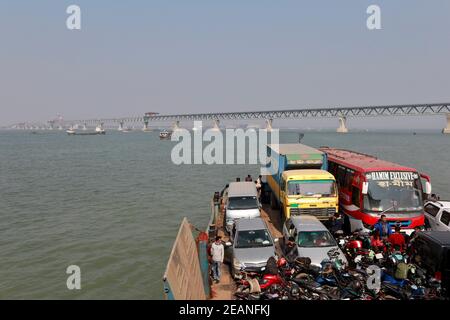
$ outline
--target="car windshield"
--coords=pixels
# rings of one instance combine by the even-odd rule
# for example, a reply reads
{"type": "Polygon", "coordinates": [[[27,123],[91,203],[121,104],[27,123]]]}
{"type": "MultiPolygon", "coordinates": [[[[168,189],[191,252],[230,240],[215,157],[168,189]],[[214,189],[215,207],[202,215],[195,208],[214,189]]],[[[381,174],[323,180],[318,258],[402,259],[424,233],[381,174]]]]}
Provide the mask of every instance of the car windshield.
{"type": "Polygon", "coordinates": [[[331,180],[295,180],[288,182],[288,195],[291,196],[324,196],[322,197],[329,196],[336,196],[336,186],[335,181],[331,180]]]}
{"type": "Polygon", "coordinates": [[[238,231],[236,239],[236,243],[235,248],[252,248],[265,247],[272,246],[273,244],[269,234],[267,230],[262,229],[260,230],[248,230],[238,231]]]}
{"type": "Polygon", "coordinates": [[[369,211],[382,212],[388,213],[393,212],[417,211],[422,210],[423,206],[421,183],[417,176],[417,173],[407,172],[378,172],[367,175],[372,178],[368,180],[368,193],[364,197],[364,208],[369,211]]]}
{"type": "Polygon", "coordinates": [[[309,248],[316,247],[328,247],[337,245],[335,241],[330,232],[326,231],[311,231],[307,232],[303,231],[298,233],[297,242],[299,247],[305,247],[309,248]]]}
{"type": "Polygon", "coordinates": [[[229,200],[228,205],[228,209],[234,210],[245,209],[251,209],[258,208],[258,201],[256,197],[230,197],[229,200]]]}

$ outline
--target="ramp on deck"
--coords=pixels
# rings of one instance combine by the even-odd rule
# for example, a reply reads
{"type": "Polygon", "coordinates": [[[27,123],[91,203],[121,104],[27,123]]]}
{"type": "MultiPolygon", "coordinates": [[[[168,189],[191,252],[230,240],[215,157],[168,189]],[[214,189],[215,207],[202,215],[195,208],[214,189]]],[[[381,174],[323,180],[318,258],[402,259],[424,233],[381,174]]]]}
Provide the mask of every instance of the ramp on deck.
{"type": "Polygon", "coordinates": [[[205,290],[203,282],[197,248],[197,244],[194,238],[190,224],[185,217],[182,222],[177,236],[171,252],[163,279],[166,299],[174,300],[206,300],[205,290]]]}

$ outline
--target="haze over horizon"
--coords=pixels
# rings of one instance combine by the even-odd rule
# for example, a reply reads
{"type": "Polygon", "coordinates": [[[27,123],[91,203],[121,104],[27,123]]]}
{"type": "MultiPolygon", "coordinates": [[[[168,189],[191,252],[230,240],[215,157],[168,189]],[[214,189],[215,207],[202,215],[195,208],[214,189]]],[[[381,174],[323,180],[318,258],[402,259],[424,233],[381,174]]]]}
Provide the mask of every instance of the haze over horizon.
{"type": "MultiPolygon", "coordinates": [[[[450,102],[450,60],[450,2],[444,0],[424,1],[331,1],[259,0],[215,2],[203,0],[139,1],[112,3],[102,0],[94,3],[85,0],[69,1],[46,0],[24,4],[7,0],[0,3],[0,31],[2,39],[0,85],[0,126],[26,121],[47,121],[61,114],[65,119],[104,118],[141,115],[149,111],[168,114],[229,111],[245,111],[342,106],[450,102]],[[72,32],[66,28],[66,8],[73,3],[81,6],[82,30],[72,32]],[[366,26],[367,7],[374,3],[381,7],[382,30],[369,31],[366,26]]],[[[442,128],[445,124],[443,117],[420,117],[366,119],[362,121],[349,121],[349,126],[385,128],[442,128]]],[[[336,119],[314,120],[312,125],[336,125],[336,119]]],[[[286,121],[288,127],[293,123],[305,123],[305,120],[286,121]]]]}

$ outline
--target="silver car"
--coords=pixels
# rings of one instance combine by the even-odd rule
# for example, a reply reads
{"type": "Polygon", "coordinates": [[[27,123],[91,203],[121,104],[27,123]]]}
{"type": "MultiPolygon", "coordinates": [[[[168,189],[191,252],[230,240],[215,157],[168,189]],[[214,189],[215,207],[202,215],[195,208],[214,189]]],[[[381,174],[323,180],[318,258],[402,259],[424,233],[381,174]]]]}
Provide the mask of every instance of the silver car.
{"type": "Polygon", "coordinates": [[[286,243],[290,237],[293,237],[298,247],[298,253],[299,257],[308,257],[311,259],[311,263],[317,266],[320,266],[322,261],[329,258],[328,253],[331,249],[335,250],[340,253],[338,257],[346,266],[348,263],[346,257],[340,249],[334,238],[328,230],[316,217],[308,215],[302,215],[298,216],[292,216],[291,218],[287,219],[283,227],[283,236],[286,243]]]}
{"type": "Polygon", "coordinates": [[[260,272],[264,270],[269,258],[276,255],[274,243],[277,239],[274,240],[271,235],[266,224],[263,219],[258,217],[259,218],[244,218],[236,220],[234,227],[231,233],[231,241],[226,243],[226,249],[225,254],[227,259],[231,265],[231,270],[233,278],[240,278],[241,271],[260,272]]]}

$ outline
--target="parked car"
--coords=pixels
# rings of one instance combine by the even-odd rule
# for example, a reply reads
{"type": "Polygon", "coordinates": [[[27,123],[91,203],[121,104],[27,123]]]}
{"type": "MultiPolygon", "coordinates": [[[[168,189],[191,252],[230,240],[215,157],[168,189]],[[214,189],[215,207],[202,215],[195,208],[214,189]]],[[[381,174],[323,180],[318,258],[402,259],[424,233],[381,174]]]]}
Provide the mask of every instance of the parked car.
{"type": "Polygon", "coordinates": [[[278,239],[274,240],[271,235],[266,224],[261,217],[248,219],[244,218],[235,221],[234,227],[230,235],[230,242],[226,242],[225,256],[226,260],[230,262],[231,266],[231,273],[234,278],[239,278],[241,271],[256,272],[263,272],[269,258],[276,255],[274,242],[278,239]]]}
{"type": "Polygon", "coordinates": [[[260,213],[261,205],[258,199],[256,186],[254,182],[231,182],[224,195],[225,205],[224,224],[227,232],[230,233],[236,220],[242,218],[253,218],[260,217],[260,213]]]}
{"type": "Polygon", "coordinates": [[[425,216],[425,228],[434,231],[450,231],[450,201],[427,201],[424,206],[425,216]]]}
{"type": "Polygon", "coordinates": [[[283,227],[283,234],[284,242],[288,241],[289,237],[293,237],[297,244],[299,257],[309,257],[311,260],[311,264],[320,266],[322,261],[329,258],[327,253],[333,249],[339,252],[338,258],[342,260],[343,264],[347,265],[348,263],[346,257],[339,247],[336,241],[326,227],[315,216],[307,215],[303,215],[299,216],[291,216],[291,218],[287,219],[283,227]]]}
{"type": "Polygon", "coordinates": [[[412,253],[411,257],[414,262],[418,264],[427,271],[429,275],[441,280],[441,286],[444,292],[444,296],[450,297],[450,232],[446,231],[424,231],[419,233],[412,246],[412,253]]]}

